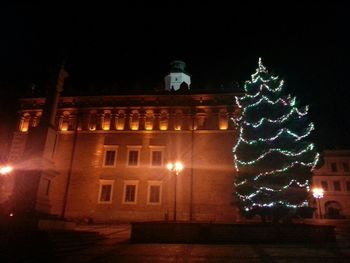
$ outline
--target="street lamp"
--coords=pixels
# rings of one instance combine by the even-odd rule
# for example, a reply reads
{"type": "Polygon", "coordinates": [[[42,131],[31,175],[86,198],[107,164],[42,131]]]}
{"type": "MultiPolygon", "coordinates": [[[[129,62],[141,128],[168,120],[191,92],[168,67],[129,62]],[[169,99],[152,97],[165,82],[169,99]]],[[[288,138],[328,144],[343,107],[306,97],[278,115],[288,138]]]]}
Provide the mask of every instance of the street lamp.
{"type": "Polygon", "coordinates": [[[7,166],[9,165],[0,167],[0,175],[5,175],[9,173],[13,170],[13,167],[11,166],[7,166]]]}
{"type": "Polygon", "coordinates": [[[176,221],[176,203],[177,181],[177,177],[179,174],[183,169],[184,168],[182,163],[178,161],[174,163],[168,163],[167,165],[167,169],[171,172],[175,172],[174,183],[174,221],[176,221]]]}
{"type": "Polygon", "coordinates": [[[322,216],[320,203],[320,199],[323,198],[324,194],[324,190],[321,188],[314,188],[312,189],[313,195],[313,196],[316,200],[317,198],[318,208],[319,213],[318,214],[320,219],[322,219],[322,216]]]}

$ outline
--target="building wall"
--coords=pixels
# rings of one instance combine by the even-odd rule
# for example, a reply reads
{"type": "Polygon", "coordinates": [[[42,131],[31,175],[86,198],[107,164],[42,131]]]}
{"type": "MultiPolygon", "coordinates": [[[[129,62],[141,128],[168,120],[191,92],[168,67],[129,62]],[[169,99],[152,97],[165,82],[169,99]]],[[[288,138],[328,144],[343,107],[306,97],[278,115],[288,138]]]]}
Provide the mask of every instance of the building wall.
{"type": "Polygon", "coordinates": [[[339,151],[325,151],[324,156],[324,165],[319,169],[314,172],[313,181],[313,187],[321,187],[324,191],[324,197],[320,199],[321,213],[323,215],[327,218],[350,218],[350,173],[349,169],[350,163],[350,151],[339,151]]]}
{"type": "MultiPolygon", "coordinates": [[[[177,176],[177,220],[188,220],[190,216],[191,176],[192,172],[192,219],[197,220],[232,220],[236,217],[235,210],[232,205],[232,184],[234,173],[232,165],[232,159],[230,155],[234,141],[234,132],[221,132],[195,131],[193,135],[189,132],[173,132],[96,133],[82,132],[77,135],[76,150],[73,163],[73,171],[69,188],[66,216],[74,218],[79,217],[89,217],[99,221],[114,220],[163,220],[167,218],[172,219],[174,208],[174,174],[169,172],[165,166],[168,161],[181,160],[186,168],[177,176]],[[138,182],[137,204],[123,204],[124,180],[134,180],[138,182]],[[98,203],[100,180],[113,180],[112,202],[107,204],[98,203]],[[161,204],[147,204],[148,181],[157,181],[161,183],[161,204]],[[103,168],[104,148],[105,144],[117,146],[116,166],[111,168],[103,168]],[[136,167],[127,167],[127,156],[128,146],[140,146],[140,165],[136,167]],[[151,167],[151,148],[163,145],[163,165],[159,167],[151,167]],[[192,164],[192,136],[193,138],[193,170],[191,172],[192,164]]],[[[62,208],[62,189],[67,179],[67,170],[60,168],[60,176],[56,179],[51,192],[52,212],[58,214],[62,208]]],[[[68,135],[61,134],[55,159],[57,160],[58,166],[67,167],[71,145],[72,138],[64,138],[68,135]]]]}
{"type": "MultiPolygon", "coordinates": [[[[175,177],[177,182],[176,203],[177,220],[185,220],[231,222],[237,218],[237,211],[233,201],[233,190],[234,171],[232,155],[232,148],[237,136],[236,130],[229,118],[235,114],[235,108],[232,104],[234,95],[186,95],[157,97],[153,96],[115,97],[61,98],[56,120],[56,137],[52,154],[56,173],[39,188],[48,195],[50,203],[50,213],[72,219],[83,219],[90,218],[96,221],[123,221],[172,220],[174,216],[174,189],[175,177]],[[125,183],[137,184],[136,203],[125,203],[125,183]],[[184,170],[177,176],[166,169],[166,163],[180,160],[184,165],[184,170]],[[140,156],[138,167],[127,166],[129,149],[138,149],[140,156]],[[160,202],[155,204],[150,202],[150,185],[160,185],[160,202]],[[112,167],[105,167],[106,150],[116,149],[116,164],[112,167]],[[154,149],[162,151],[162,165],[158,167],[151,166],[151,153],[154,149]],[[111,185],[111,198],[106,202],[101,199],[102,185],[111,185]]],[[[43,104],[42,99],[23,100],[19,129],[24,134],[30,133],[40,122],[40,108],[43,104]]]]}

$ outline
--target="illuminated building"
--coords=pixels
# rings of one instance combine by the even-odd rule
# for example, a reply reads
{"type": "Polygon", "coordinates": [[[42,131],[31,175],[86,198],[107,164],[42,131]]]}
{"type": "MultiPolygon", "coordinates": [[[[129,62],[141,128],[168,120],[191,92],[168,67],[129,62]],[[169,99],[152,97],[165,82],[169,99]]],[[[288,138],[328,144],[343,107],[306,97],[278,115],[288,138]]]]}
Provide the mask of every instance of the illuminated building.
{"type": "Polygon", "coordinates": [[[336,219],[345,218],[350,218],[350,206],[349,202],[350,198],[350,150],[328,150],[324,152],[324,163],[322,167],[314,171],[313,180],[313,187],[318,187],[323,189],[324,193],[323,198],[320,199],[321,214],[322,214],[324,218],[332,218],[336,219]]]}
{"type": "Polygon", "coordinates": [[[177,179],[177,220],[212,221],[235,221],[238,212],[233,202],[233,179],[235,175],[233,163],[232,148],[237,135],[237,128],[230,119],[237,113],[234,103],[234,97],[237,93],[228,92],[214,93],[195,92],[190,89],[190,76],[184,72],[184,63],[176,61],[165,79],[165,91],[150,94],[99,96],[59,97],[57,106],[52,109],[50,128],[44,129],[45,139],[39,136],[45,146],[39,154],[42,161],[38,164],[31,159],[32,155],[27,153],[29,140],[36,145],[30,135],[42,126],[43,113],[45,98],[32,98],[22,99],[18,129],[15,133],[9,159],[11,163],[21,163],[16,175],[18,180],[29,180],[30,176],[37,179],[13,186],[14,199],[18,203],[25,202],[37,211],[72,219],[90,218],[95,221],[117,221],[172,220],[173,216],[174,176],[165,168],[168,161],[181,161],[184,165],[184,169],[177,179]],[[25,190],[29,184],[33,186],[30,192],[25,190]],[[29,174],[41,169],[35,176],[29,174]],[[24,171],[27,176],[20,176],[24,171]]]}

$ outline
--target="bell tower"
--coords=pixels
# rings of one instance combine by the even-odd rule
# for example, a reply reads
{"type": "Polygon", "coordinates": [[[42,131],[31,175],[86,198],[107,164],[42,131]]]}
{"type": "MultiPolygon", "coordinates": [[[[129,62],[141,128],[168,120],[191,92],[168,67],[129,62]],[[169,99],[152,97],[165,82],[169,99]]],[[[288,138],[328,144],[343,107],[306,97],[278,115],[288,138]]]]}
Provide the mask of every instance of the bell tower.
{"type": "Polygon", "coordinates": [[[164,77],[165,85],[165,90],[170,91],[176,91],[180,89],[180,87],[182,87],[187,86],[189,90],[191,82],[191,78],[189,74],[185,71],[186,64],[182,61],[177,60],[170,63],[170,70],[168,74],[164,77]]]}

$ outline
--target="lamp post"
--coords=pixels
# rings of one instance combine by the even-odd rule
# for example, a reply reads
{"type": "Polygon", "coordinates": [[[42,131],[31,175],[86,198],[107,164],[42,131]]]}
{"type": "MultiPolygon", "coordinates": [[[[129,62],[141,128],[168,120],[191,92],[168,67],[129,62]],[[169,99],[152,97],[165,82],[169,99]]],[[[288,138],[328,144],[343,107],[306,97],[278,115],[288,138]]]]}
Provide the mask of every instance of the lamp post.
{"type": "Polygon", "coordinates": [[[324,194],[324,190],[321,188],[314,188],[312,189],[313,195],[313,197],[317,200],[318,206],[318,215],[321,220],[322,218],[322,214],[321,210],[320,199],[323,198],[324,194]]]}
{"type": "Polygon", "coordinates": [[[176,202],[177,184],[177,177],[179,174],[183,169],[184,168],[182,163],[178,161],[174,163],[171,163],[171,162],[167,164],[167,169],[171,172],[175,172],[174,181],[174,221],[176,221],[176,214],[177,206],[176,202]]]}

